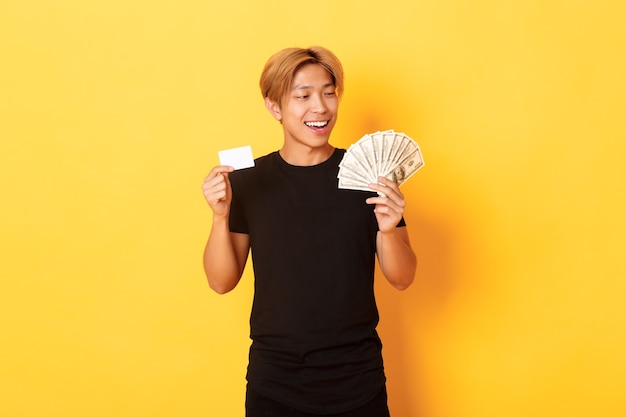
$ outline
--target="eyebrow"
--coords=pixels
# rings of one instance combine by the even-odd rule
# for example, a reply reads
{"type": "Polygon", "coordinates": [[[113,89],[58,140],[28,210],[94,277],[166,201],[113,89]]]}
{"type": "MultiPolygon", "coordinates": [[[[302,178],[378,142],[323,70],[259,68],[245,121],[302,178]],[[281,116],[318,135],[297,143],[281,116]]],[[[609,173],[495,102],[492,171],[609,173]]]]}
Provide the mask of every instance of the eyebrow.
{"type": "MultiPolygon", "coordinates": [[[[309,89],[313,88],[313,86],[305,85],[297,85],[292,89],[295,90],[300,90],[309,89]]],[[[335,87],[335,86],[333,82],[331,82],[324,84],[322,87],[322,89],[330,87],[335,87]]]]}

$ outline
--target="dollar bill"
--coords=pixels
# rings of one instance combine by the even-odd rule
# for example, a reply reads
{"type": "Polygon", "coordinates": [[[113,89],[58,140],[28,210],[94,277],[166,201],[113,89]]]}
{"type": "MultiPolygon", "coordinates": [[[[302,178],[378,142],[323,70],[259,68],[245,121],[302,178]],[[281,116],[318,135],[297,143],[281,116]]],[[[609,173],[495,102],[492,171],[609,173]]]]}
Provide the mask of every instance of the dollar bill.
{"type": "Polygon", "coordinates": [[[418,144],[406,134],[390,130],[386,130],[364,135],[356,142],[349,147],[339,165],[338,180],[338,187],[342,189],[350,189],[372,191],[367,185],[377,182],[379,177],[383,176],[401,185],[424,165],[422,154],[418,144]]]}

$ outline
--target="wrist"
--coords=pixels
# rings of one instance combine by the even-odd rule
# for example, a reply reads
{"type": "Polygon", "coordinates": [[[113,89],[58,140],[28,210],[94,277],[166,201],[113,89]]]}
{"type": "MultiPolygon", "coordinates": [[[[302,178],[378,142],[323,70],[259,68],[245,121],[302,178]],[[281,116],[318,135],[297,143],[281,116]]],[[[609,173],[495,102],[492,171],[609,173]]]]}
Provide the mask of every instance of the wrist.
{"type": "Polygon", "coordinates": [[[399,229],[395,226],[387,230],[379,230],[380,235],[386,238],[396,238],[394,237],[398,236],[397,229],[399,229]]]}
{"type": "Polygon", "coordinates": [[[224,226],[222,225],[228,226],[229,222],[229,217],[226,213],[226,215],[218,215],[214,214],[213,217],[213,226],[224,226]]]}

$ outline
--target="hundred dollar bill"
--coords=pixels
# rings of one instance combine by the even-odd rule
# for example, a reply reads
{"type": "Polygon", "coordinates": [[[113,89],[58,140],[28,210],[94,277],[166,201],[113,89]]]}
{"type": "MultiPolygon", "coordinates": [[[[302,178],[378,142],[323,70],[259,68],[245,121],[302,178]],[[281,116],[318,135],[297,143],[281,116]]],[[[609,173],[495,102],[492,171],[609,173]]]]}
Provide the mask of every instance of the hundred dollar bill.
{"type": "Polygon", "coordinates": [[[393,130],[381,132],[382,142],[382,150],[381,148],[383,162],[381,167],[380,172],[387,172],[391,165],[391,156],[396,146],[396,138],[397,136],[393,130]]]}
{"type": "Polygon", "coordinates": [[[338,179],[338,188],[343,189],[348,189],[357,190],[368,191],[372,192],[367,183],[362,182],[364,181],[357,180],[344,176],[343,176],[338,179]]]}
{"type": "Polygon", "coordinates": [[[387,130],[364,135],[355,143],[348,148],[339,165],[339,170],[337,175],[339,188],[370,191],[368,184],[377,182],[380,176],[386,177],[400,185],[422,167],[424,163],[419,147],[415,141],[403,133],[399,133],[392,130],[387,130]]]}
{"type": "Polygon", "coordinates": [[[365,181],[369,181],[371,180],[368,176],[367,171],[368,171],[363,161],[359,159],[359,154],[355,151],[352,145],[349,150],[345,153],[343,158],[339,166],[339,170],[338,177],[342,176],[344,173],[349,171],[357,175],[365,181]]]}
{"type": "Polygon", "coordinates": [[[361,143],[357,143],[351,146],[346,153],[340,166],[341,167],[345,166],[356,172],[360,172],[366,178],[370,180],[376,177],[376,173],[373,168],[370,162],[373,156],[368,157],[361,146],[361,143]]]}
{"type": "Polygon", "coordinates": [[[394,168],[388,172],[385,176],[400,186],[401,185],[418,170],[424,165],[424,162],[419,148],[418,148],[398,164],[394,168]]]}

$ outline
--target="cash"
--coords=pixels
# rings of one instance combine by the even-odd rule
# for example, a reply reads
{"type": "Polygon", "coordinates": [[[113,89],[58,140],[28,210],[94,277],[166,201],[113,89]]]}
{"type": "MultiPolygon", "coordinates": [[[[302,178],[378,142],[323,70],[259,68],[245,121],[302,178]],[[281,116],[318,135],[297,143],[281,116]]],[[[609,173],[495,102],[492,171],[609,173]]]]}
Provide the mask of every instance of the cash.
{"type": "Polygon", "coordinates": [[[399,133],[392,130],[386,130],[364,135],[363,137],[349,147],[339,165],[338,180],[338,188],[371,191],[369,184],[379,182],[378,177],[385,177],[393,181],[400,186],[424,165],[422,154],[418,144],[404,133],[399,133]]]}

